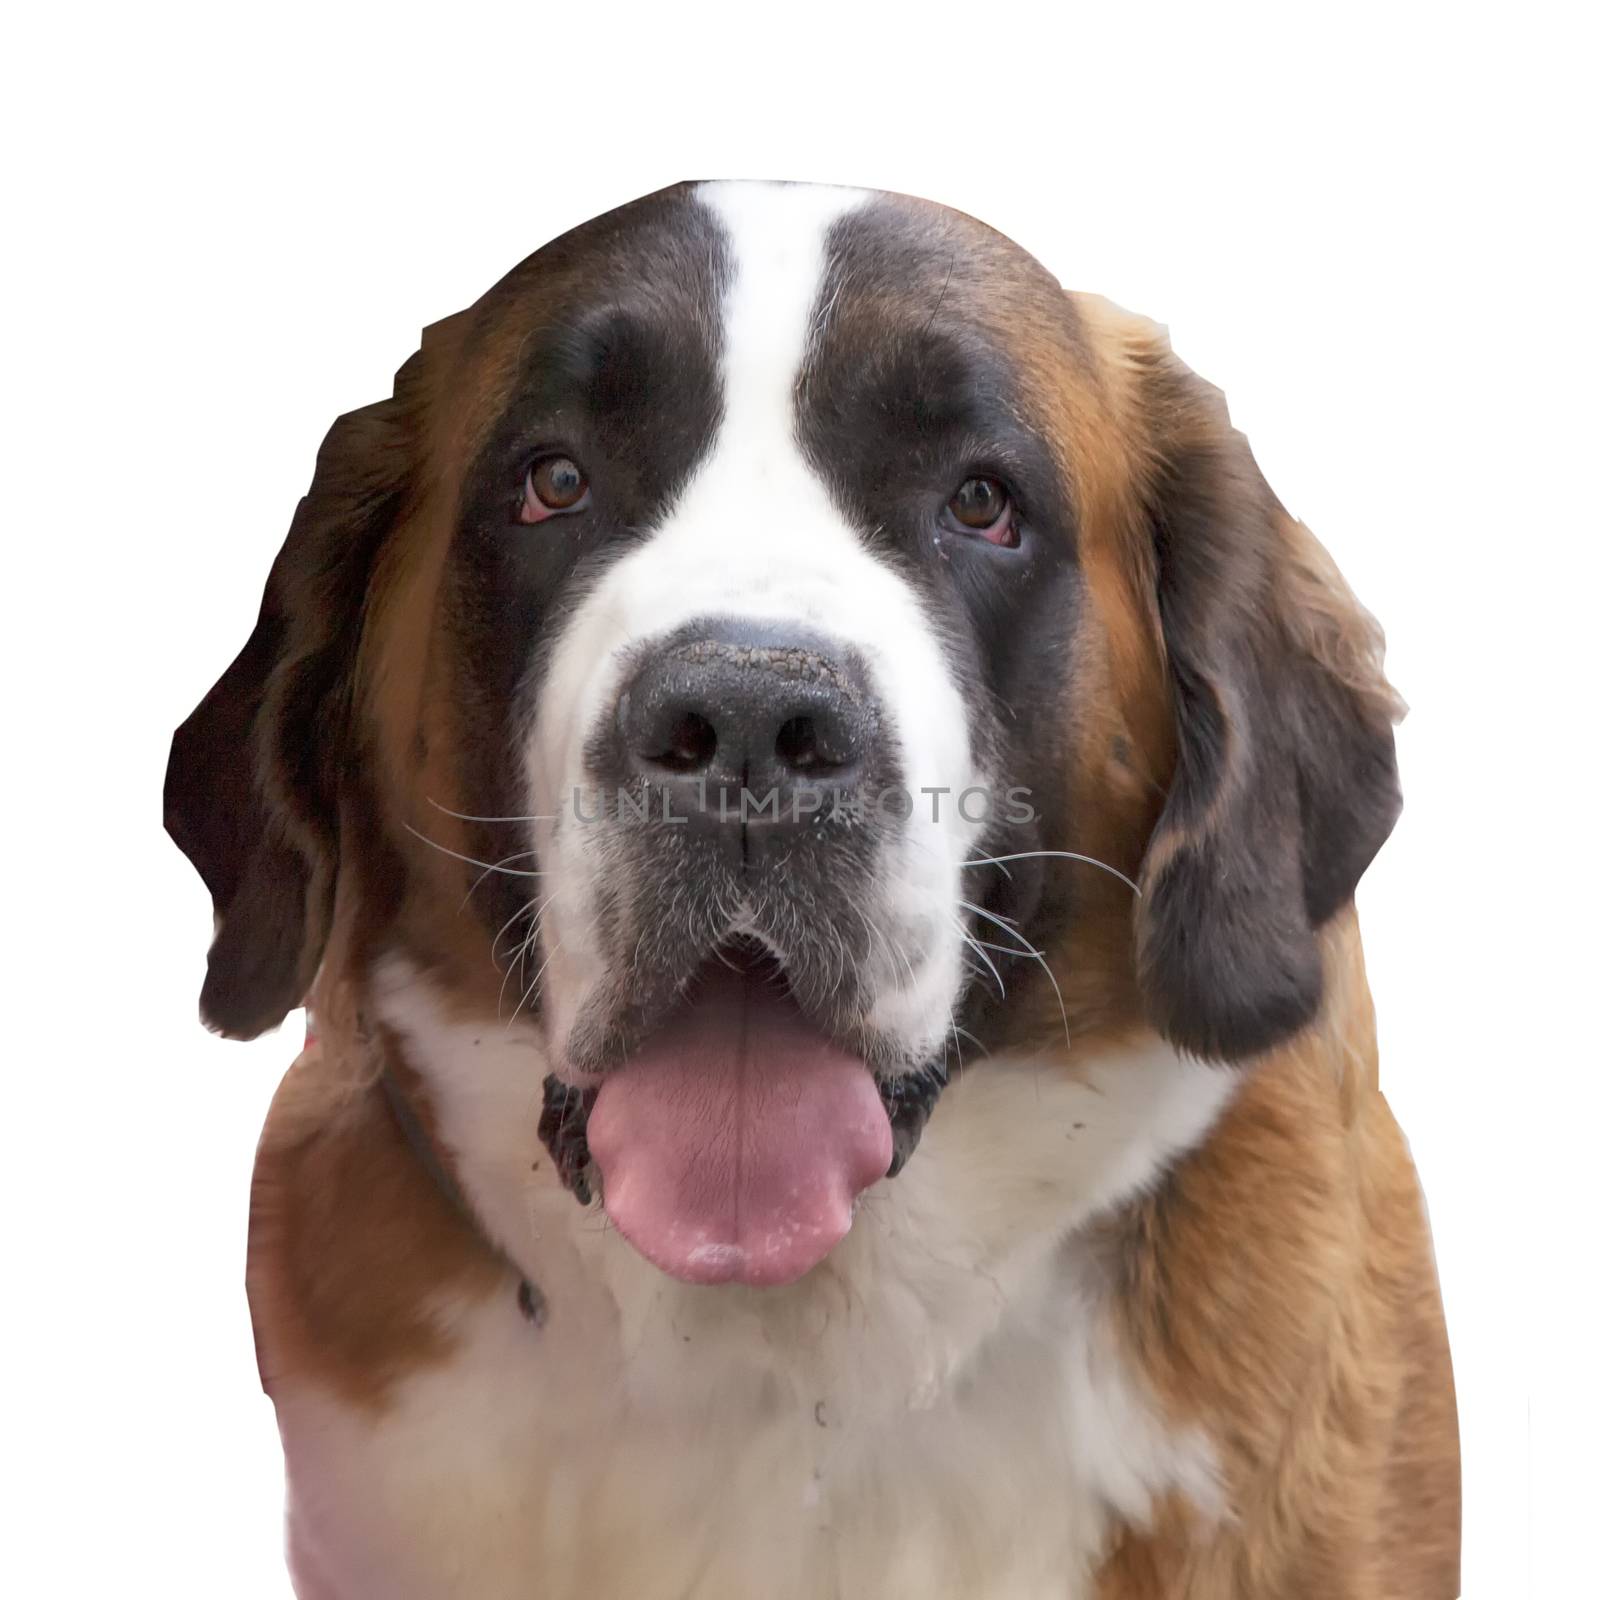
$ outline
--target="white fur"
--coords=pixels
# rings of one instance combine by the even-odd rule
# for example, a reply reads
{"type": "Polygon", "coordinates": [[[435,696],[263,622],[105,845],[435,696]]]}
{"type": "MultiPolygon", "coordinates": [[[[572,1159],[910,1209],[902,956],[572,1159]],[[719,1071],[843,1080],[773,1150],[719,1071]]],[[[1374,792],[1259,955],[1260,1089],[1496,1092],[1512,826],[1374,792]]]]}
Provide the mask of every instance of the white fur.
{"type": "Polygon", "coordinates": [[[1207,1439],[1164,1423],[1120,1352],[1083,1224],[1148,1184],[1203,1135],[1231,1091],[1232,1074],[1183,1059],[1159,1043],[1068,1064],[991,1059],[950,1086],[905,1172],[867,1192],[848,1238],[811,1275],[786,1289],[692,1288],[662,1275],[556,1184],[535,1132],[544,1057],[530,1030],[450,1023],[424,980],[395,960],[381,974],[380,1014],[405,1037],[471,1201],[498,1242],[530,1273],[550,1302],[544,1329],[523,1322],[509,1288],[485,1304],[437,1308],[461,1341],[451,1362],[407,1381],[381,1419],[368,1419],[316,1391],[289,1389],[277,1398],[291,1469],[291,1535],[305,1596],[443,1600],[443,1596],[735,1600],[882,1600],[1063,1600],[1083,1593],[1112,1519],[1142,1522],[1159,1494],[1176,1490],[1210,1515],[1223,1509],[1207,1439]]]}
{"type": "Polygon", "coordinates": [[[865,660],[901,751],[906,786],[918,803],[881,876],[883,903],[864,906],[876,930],[874,1027],[902,1042],[908,1060],[938,1055],[961,979],[961,940],[955,918],[960,871],[982,832],[946,796],[937,821],[922,788],[945,787],[955,796],[984,781],[969,747],[966,707],[915,591],[863,546],[796,445],[793,392],[818,312],[828,227],[868,198],[867,191],[731,182],[704,186],[699,194],[728,232],[733,275],[723,308],[724,419],[712,447],[663,523],[636,552],[613,566],[573,614],[554,651],[526,760],[544,890],[545,1008],[559,1059],[578,1014],[606,975],[592,908],[605,854],[604,828],[572,824],[573,794],[590,783],[582,763],[585,740],[615,702],[624,652],[698,617],[731,616],[809,626],[855,648],[865,660]]]}

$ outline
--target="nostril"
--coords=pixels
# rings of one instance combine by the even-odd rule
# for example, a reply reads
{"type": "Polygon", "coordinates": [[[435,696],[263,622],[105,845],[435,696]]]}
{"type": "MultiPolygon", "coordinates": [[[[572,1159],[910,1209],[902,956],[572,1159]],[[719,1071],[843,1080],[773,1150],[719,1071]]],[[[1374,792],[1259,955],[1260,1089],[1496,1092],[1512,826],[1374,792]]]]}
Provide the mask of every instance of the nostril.
{"type": "Polygon", "coordinates": [[[814,776],[827,775],[848,766],[857,759],[857,749],[848,729],[834,725],[832,719],[822,719],[809,715],[798,715],[787,720],[780,726],[775,743],[775,752],[780,763],[790,771],[814,776]]]}
{"type": "Polygon", "coordinates": [[[776,754],[784,766],[797,771],[811,771],[823,763],[815,720],[808,716],[795,716],[781,725],[776,738],[776,754]]]}
{"type": "Polygon", "coordinates": [[[667,733],[664,748],[648,753],[648,759],[676,773],[689,773],[701,770],[709,765],[717,750],[717,736],[714,728],[708,720],[696,713],[687,712],[675,719],[667,733]]]}

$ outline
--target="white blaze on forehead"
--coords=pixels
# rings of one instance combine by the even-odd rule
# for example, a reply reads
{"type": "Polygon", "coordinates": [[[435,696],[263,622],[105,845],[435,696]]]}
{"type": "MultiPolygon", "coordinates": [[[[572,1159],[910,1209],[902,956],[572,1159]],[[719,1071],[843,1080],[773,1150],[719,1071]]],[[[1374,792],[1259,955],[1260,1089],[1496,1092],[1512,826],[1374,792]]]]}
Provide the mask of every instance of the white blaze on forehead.
{"type": "Polygon", "coordinates": [[[738,507],[722,504],[770,481],[775,489],[802,497],[791,508],[791,517],[837,517],[821,482],[800,457],[796,442],[795,384],[810,345],[827,265],[826,239],[831,226],[869,199],[868,191],[802,186],[714,183],[696,191],[723,224],[731,244],[733,277],[723,306],[723,423],[710,460],[694,482],[700,502],[691,508],[696,514],[738,515],[738,507]]]}
{"type": "MultiPolygon", "coordinates": [[[[871,192],[798,185],[718,182],[695,191],[725,233],[729,277],[723,300],[720,374],[723,414],[716,436],[678,499],[640,548],[611,567],[575,612],[557,646],[543,690],[528,763],[536,816],[571,811],[573,791],[587,782],[582,753],[592,730],[611,714],[628,652],[697,618],[747,618],[814,629],[859,653],[867,665],[915,803],[882,906],[864,909],[919,953],[914,982],[883,1000],[874,1022],[908,1036],[942,1035],[960,971],[954,920],[960,867],[981,828],[964,821],[946,795],[935,823],[924,787],[961,791],[981,780],[973,767],[965,706],[930,618],[910,586],[874,555],[835,504],[822,477],[803,455],[797,436],[796,387],[814,337],[828,265],[828,230],[871,198],[871,192]]],[[[554,895],[548,918],[561,943],[551,956],[549,993],[557,1038],[562,1039],[583,991],[600,976],[606,953],[596,947],[592,903],[603,852],[589,835],[601,830],[540,823],[537,838],[554,895]]]]}

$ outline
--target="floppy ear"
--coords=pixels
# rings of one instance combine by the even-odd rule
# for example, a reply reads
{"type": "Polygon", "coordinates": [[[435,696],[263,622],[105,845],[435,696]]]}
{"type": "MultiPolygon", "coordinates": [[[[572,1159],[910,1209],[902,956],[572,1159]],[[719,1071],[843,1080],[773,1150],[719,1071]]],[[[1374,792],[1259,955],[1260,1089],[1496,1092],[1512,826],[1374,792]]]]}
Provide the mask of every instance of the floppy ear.
{"type": "Polygon", "coordinates": [[[1392,726],[1402,707],[1382,675],[1382,634],[1308,530],[1288,516],[1264,480],[1242,435],[1231,427],[1221,394],[1173,359],[1163,343],[1146,351],[1144,378],[1154,454],[1147,499],[1155,546],[1157,599],[1176,725],[1176,770],[1143,866],[1135,942],[1142,990],[1151,1020],[1178,1047],[1214,1059],[1236,1059],[1268,1048],[1308,1024],[1320,1007],[1323,979],[1317,930],[1347,901],[1401,810],[1392,726]]]}
{"type": "MultiPolygon", "coordinates": [[[[272,567],[255,630],[231,666],[174,736],[165,780],[164,807],[166,829],[199,871],[213,897],[217,925],[200,1002],[202,1019],[228,1037],[250,1038],[280,1023],[309,990],[327,941],[339,855],[339,801],[345,761],[350,752],[353,679],[365,597],[376,553],[407,491],[410,449],[403,404],[398,397],[349,414],[336,421],[319,451],[314,478],[272,567]]],[[[400,396],[407,369],[395,381],[400,396]]]]}

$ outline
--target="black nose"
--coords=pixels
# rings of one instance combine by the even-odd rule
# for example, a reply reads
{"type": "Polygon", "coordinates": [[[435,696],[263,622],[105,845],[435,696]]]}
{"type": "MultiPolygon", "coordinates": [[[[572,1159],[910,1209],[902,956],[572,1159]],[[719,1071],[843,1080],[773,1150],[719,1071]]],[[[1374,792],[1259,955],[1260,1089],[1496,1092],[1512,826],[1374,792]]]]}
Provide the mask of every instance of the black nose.
{"type": "Polygon", "coordinates": [[[715,619],[680,631],[648,651],[617,701],[616,723],[628,772],[657,791],[668,814],[692,822],[782,830],[806,827],[858,794],[880,720],[861,665],[849,650],[819,634],[779,625],[715,619]]]}

